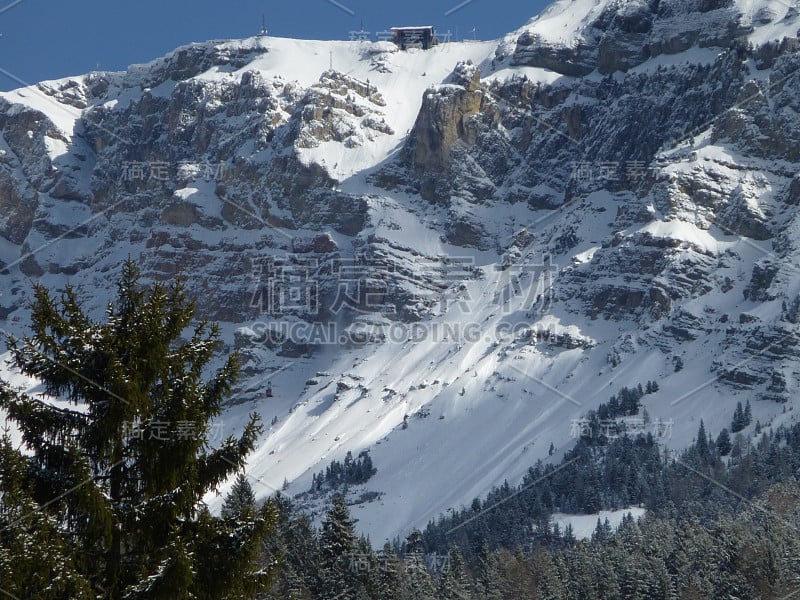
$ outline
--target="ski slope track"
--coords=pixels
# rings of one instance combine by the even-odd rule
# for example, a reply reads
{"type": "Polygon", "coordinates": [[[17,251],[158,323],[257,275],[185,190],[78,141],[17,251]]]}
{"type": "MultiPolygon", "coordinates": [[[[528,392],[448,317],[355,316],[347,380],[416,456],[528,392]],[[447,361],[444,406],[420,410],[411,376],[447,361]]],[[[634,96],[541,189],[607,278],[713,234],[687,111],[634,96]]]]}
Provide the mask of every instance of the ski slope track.
{"type": "MultiPolygon", "coordinates": [[[[303,494],[329,462],[368,449],[378,473],[347,492],[354,518],[376,546],[470,502],[505,481],[515,485],[538,460],[557,463],[575,442],[581,418],[622,388],[657,381],[660,390],[644,397],[648,429],[670,450],[689,446],[702,420],[713,435],[729,425],[737,401],[751,400],[754,420],[769,428],[794,421],[800,384],[800,50],[798,9],[780,1],[620,1],[560,0],[501,41],[445,43],[428,51],[400,51],[390,43],[310,41],[264,37],[193,44],[123,72],[96,72],[0,93],[0,328],[16,335],[27,333],[32,283],[58,289],[71,282],[99,320],[114,291],[114,278],[127,256],[138,260],[148,283],[185,275],[201,316],[221,322],[226,352],[241,351],[244,374],[218,426],[224,434],[236,434],[255,409],[267,425],[247,469],[258,496],[303,494]],[[297,337],[314,325],[326,336],[297,337]],[[265,336],[266,327],[279,328],[283,336],[265,336]]],[[[6,368],[2,378],[38,394],[38,384],[6,368]]],[[[320,518],[327,498],[301,496],[298,503],[320,518]]],[[[218,510],[225,488],[206,500],[218,510]]]]}

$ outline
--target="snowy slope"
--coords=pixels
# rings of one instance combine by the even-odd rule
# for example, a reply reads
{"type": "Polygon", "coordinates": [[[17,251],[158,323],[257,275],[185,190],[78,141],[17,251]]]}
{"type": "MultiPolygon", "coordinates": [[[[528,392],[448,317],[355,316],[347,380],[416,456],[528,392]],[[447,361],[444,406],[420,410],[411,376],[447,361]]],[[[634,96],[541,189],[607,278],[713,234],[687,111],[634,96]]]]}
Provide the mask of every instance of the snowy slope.
{"type": "MultiPolygon", "coordinates": [[[[508,279],[490,263],[481,269],[484,279],[469,284],[463,297],[471,299],[461,311],[456,307],[417,330],[421,340],[410,343],[397,331],[396,342],[298,361],[271,379],[275,390],[289,397],[243,406],[237,422],[234,410],[225,417],[228,425],[240,424],[253,406],[263,411],[266,418],[280,417],[250,461],[250,472],[262,485],[261,490],[278,489],[285,478],[292,482],[289,493],[303,492],[310,487],[312,473],[323,469],[334,458],[342,460],[348,450],[370,449],[378,473],[364,488],[386,494],[377,502],[356,507],[353,513],[376,544],[411,527],[420,527],[449,508],[463,506],[505,480],[517,482],[537,459],[558,460],[575,440],[575,421],[621,388],[656,379],[662,388],[644,403],[652,418],[671,425],[663,441],[670,448],[681,448],[690,443],[702,418],[712,432],[728,426],[738,398],[711,376],[704,358],[715,346],[713,337],[683,351],[686,368],[675,374],[671,357],[656,349],[643,348],[621,368],[613,369],[606,360],[619,338],[637,340],[641,332],[623,325],[562,314],[556,309],[538,319],[525,318],[531,302],[528,291],[540,289],[534,281],[524,283],[524,292],[498,306],[494,297],[510,289],[508,279]],[[529,332],[570,330],[571,334],[599,344],[590,351],[530,343],[529,332]],[[331,375],[315,378],[319,383],[301,390],[297,383],[320,370],[331,375]],[[404,415],[410,415],[408,429],[402,429],[404,415]],[[552,458],[547,457],[551,442],[557,449],[552,458]]],[[[728,247],[747,251],[747,246],[728,236],[693,231],[687,223],[678,228],[662,223],[649,226],[656,233],[700,245],[713,245],[713,252],[721,255],[728,247]]],[[[599,243],[610,230],[594,222],[585,225],[585,248],[599,243]]],[[[777,406],[756,405],[755,417],[767,423],[781,411],[777,406]]],[[[408,230],[403,238],[414,246],[432,243],[430,237],[417,237],[408,230]]],[[[613,200],[593,198],[593,205],[613,206],[613,200]]],[[[577,206],[565,218],[574,217],[583,207],[577,206]]]]}

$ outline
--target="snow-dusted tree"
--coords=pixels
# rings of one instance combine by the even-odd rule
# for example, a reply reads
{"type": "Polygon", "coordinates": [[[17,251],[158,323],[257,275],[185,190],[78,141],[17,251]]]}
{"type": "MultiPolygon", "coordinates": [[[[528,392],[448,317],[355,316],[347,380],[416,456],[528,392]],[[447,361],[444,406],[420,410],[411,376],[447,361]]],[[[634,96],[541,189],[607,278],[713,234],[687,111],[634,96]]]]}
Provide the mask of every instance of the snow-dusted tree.
{"type": "Polygon", "coordinates": [[[401,580],[400,598],[404,600],[431,599],[434,597],[435,587],[422,555],[416,554],[411,555],[406,555],[404,562],[405,571],[401,580]]]}
{"type": "Polygon", "coordinates": [[[484,541],[477,557],[475,573],[474,592],[474,597],[479,600],[500,600],[505,597],[500,580],[502,576],[502,570],[500,561],[501,554],[490,550],[488,542],[484,541]]]}
{"type": "Polygon", "coordinates": [[[607,517],[602,521],[598,516],[595,529],[591,537],[593,543],[604,543],[613,535],[613,530],[607,517]]]}
{"type": "Polygon", "coordinates": [[[461,553],[457,546],[453,546],[450,550],[445,568],[442,572],[439,579],[437,594],[437,598],[444,600],[467,600],[470,596],[470,581],[465,562],[461,553]]]}
{"type": "Polygon", "coordinates": [[[422,534],[419,530],[415,529],[407,536],[404,547],[404,565],[405,569],[401,581],[400,599],[405,600],[415,600],[419,598],[427,599],[434,598],[435,586],[424,560],[424,543],[422,534]]]}
{"type": "Polygon", "coordinates": [[[746,403],[746,408],[743,409],[742,404],[739,400],[737,404],[731,423],[731,432],[735,433],[741,431],[751,423],[752,415],[749,400],[746,403]]]}
{"type": "Polygon", "coordinates": [[[241,468],[261,429],[258,416],[253,414],[240,438],[228,438],[215,450],[209,442],[210,421],[219,414],[238,371],[236,355],[230,357],[216,373],[207,373],[219,343],[218,329],[202,321],[183,339],[194,318],[194,304],[187,299],[182,282],[143,288],[137,266],[130,260],[124,263],[115,301],[108,306],[105,322],[96,322],[84,313],[74,290],[68,286],[59,302],[43,287],[37,285],[32,310],[32,336],[22,339],[8,338],[13,363],[23,373],[41,380],[45,393],[65,401],[57,404],[16,391],[0,382],[0,405],[22,433],[27,452],[24,484],[43,516],[56,521],[69,541],[71,558],[91,584],[96,598],[245,598],[267,581],[268,573],[252,573],[262,540],[274,524],[270,505],[242,519],[222,519],[211,516],[202,503],[203,496],[241,468]]]}
{"type": "Polygon", "coordinates": [[[94,598],[89,581],[80,571],[70,551],[68,538],[59,530],[59,523],[50,515],[40,510],[24,487],[26,462],[23,455],[11,445],[10,439],[4,436],[0,441],[0,542],[0,595],[12,598],[35,598],[39,600],[73,599],[88,600],[94,598]]]}
{"type": "Polygon", "coordinates": [[[358,555],[354,523],[351,518],[343,496],[337,494],[334,498],[322,526],[322,532],[320,541],[321,553],[321,567],[322,583],[321,596],[325,599],[345,598],[355,595],[355,577],[358,572],[358,563],[363,558],[358,555]]]}
{"type": "Polygon", "coordinates": [[[239,473],[224,501],[221,511],[222,517],[235,517],[243,514],[248,510],[252,511],[256,505],[256,499],[254,491],[246,476],[242,473],[239,473]]]}
{"type": "Polygon", "coordinates": [[[371,597],[383,600],[399,600],[400,596],[401,574],[400,575],[401,563],[399,558],[392,548],[390,544],[386,542],[381,553],[376,558],[374,567],[370,570],[369,584],[368,588],[370,592],[371,597]]]}
{"type": "Polygon", "coordinates": [[[716,441],[716,447],[718,452],[720,456],[727,456],[731,452],[732,448],[732,443],[730,439],[730,435],[727,429],[723,428],[720,433],[716,441]]]}
{"type": "Polygon", "coordinates": [[[698,454],[701,460],[707,460],[709,455],[709,443],[703,420],[701,419],[698,431],[697,438],[695,445],[698,454]]]}

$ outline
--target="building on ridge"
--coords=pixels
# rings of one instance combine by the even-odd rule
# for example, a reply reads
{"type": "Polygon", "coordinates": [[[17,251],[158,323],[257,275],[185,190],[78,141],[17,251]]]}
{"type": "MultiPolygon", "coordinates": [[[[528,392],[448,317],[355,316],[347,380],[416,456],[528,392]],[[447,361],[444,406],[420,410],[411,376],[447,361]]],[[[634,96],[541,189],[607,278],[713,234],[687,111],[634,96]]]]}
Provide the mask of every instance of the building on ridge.
{"type": "Polygon", "coordinates": [[[391,28],[391,37],[393,42],[402,50],[406,50],[410,48],[417,48],[427,50],[435,46],[439,43],[434,31],[434,26],[420,26],[416,27],[395,27],[391,28]]]}

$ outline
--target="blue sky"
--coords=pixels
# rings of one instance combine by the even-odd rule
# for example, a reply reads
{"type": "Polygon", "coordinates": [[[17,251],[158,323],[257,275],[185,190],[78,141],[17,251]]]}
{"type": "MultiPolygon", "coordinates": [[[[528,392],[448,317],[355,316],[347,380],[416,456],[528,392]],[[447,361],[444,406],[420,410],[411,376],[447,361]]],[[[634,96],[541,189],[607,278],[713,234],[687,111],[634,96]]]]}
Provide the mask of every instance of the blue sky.
{"type": "Polygon", "coordinates": [[[366,30],[373,32],[397,25],[433,24],[441,31],[458,31],[459,37],[473,37],[471,31],[475,26],[477,39],[493,39],[519,27],[547,6],[546,0],[470,0],[400,0],[396,2],[381,0],[298,0],[286,2],[271,2],[264,0],[141,0],[131,3],[90,0],[0,0],[0,89],[6,90],[37,81],[84,73],[94,69],[121,70],[133,63],[146,62],[186,43],[213,39],[247,37],[258,32],[262,13],[266,14],[270,35],[310,39],[347,39],[348,30],[360,28],[362,19],[366,30]]]}

